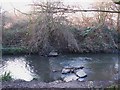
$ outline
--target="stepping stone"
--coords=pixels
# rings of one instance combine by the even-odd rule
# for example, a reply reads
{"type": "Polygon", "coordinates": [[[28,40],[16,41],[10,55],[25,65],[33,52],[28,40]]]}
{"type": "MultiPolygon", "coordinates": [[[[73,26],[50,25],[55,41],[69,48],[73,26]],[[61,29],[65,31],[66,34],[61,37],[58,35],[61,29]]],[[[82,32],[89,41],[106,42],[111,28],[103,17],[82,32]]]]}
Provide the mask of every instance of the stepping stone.
{"type": "Polygon", "coordinates": [[[71,72],[71,69],[67,68],[65,68],[62,70],[62,74],[67,74],[71,72]]]}
{"type": "Polygon", "coordinates": [[[51,51],[48,56],[50,57],[54,57],[58,56],[58,53],[54,51],[51,51]]]}
{"type": "Polygon", "coordinates": [[[80,77],[78,77],[74,74],[71,74],[67,76],[63,79],[65,82],[69,82],[75,80],[76,80],[80,77]]]}
{"type": "Polygon", "coordinates": [[[85,70],[80,69],[75,72],[75,73],[78,77],[83,78],[87,77],[87,74],[83,71],[85,70]]]}
{"type": "Polygon", "coordinates": [[[82,81],[84,81],[84,78],[78,78],[77,80],[81,82],[82,81]]]}

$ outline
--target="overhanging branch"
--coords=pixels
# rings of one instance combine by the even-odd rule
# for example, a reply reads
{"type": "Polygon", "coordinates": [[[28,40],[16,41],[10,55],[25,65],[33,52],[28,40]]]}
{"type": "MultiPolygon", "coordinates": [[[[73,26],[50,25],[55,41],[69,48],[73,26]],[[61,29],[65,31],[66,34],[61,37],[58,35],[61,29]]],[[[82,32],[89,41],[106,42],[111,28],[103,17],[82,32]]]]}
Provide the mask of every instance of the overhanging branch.
{"type": "Polygon", "coordinates": [[[120,13],[120,11],[111,11],[107,10],[109,11],[105,10],[91,10],[93,9],[89,10],[91,9],[86,10],[88,9],[83,10],[79,10],[67,9],[69,10],[65,9],[67,10],[60,10],[56,11],[58,10],[54,11],[48,11],[50,12],[42,11],[36,11],[40,13],[46,13],[44,12],[49,13],[61,13],[59,12],[69,13],[82,12],[101,12],[114,13],[120,13]]]}
{"type": "Polygon", "coordinates": [[[37,11],[31,14],[29,14],[22,12],[19,10],[15,8],[14,7],[15,10],[25,15],[30,15],[40,13],[58,13],[62,12],[66,13],[70,13],[83,12],[101,12],[114,13],[120,13],[120,11],[114,11],[110,10],[112,11],[108,10],[102,10],[88,9],[80,10],[78,9],[74,10],[74,9],[60,8],[55,8],[55,10],[49,11],[37,11]]]}
{"type": "Polygon", "coordinates": [[[107,10],[109,11],[105,10],[91,10],[87,9],[89,10],[85,9],[87,10],[73,10],[73,12],[101,12],[114,13],[120,13],[120,11],[111,11],[107,10]]]}
{"type": "MultiPolygon", "coordinates": [[[[53,9],[53,11],[47,13],[54,13],[63,12],[67,13],[78,12],[101,12],[114,13],[120,13],[120,11],[116,11],[110,10],[112,11],[108,10],[102,10],[88,9],[81,10],[80,8],[80,10],[78,9],[74,10],[76,9],[72,9],[63,7],[49,7],[53,9]]],[[[48,7],[46,5],[36,4],[31,4],[32,6],[39,7],[48,7]]]]}

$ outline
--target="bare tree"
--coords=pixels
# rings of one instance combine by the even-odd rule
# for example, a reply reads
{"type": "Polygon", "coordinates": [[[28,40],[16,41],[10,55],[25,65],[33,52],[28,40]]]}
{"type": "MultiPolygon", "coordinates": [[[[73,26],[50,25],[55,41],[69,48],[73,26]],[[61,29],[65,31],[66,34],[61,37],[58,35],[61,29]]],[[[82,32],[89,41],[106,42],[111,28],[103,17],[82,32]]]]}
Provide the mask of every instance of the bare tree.
{"type": "Polygon", "coordinates": [[[34,33],[31,42],[30,40],[30,45],[33,46],[35,46],[33,47],[37,49],[30,49],[33,50],[37,50],[38,52],[47,53],[54,49],[57,50],[66,49],[72,51],[77,51],[79,50],[76,39],[75,39],[73,35],[69,30],[70,29],[69,25],[69,21],[66,18],[64,12],[53,13],[60,10],[59,9],[59,8],[63,8],[64,6],[62,2],[54,2],[38,3],[38,1],[36,5],[36,3],[34,3],[34,7],[35,7],[34,13],[38,13],[36,15],[37,17],[35,21],[34,33]],[[69,27],[69,29],[67,28],[69,27]]]}

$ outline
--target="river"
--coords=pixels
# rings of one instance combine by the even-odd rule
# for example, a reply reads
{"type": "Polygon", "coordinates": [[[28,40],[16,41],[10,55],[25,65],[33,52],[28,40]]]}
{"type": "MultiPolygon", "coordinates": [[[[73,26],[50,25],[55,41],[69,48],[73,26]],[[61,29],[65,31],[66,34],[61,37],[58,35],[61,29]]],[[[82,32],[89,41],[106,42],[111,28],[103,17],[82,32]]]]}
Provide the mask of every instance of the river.
{"type": "MultiPolygon", "coordinates": [[[[37,55],[21,55],[17,56],[11,55],[6,55],[2,57],[2,61],[0,64],[0,74],[7,72],[10,72],[13,79],[22,79],[26,81],[30,81],[34,79],[32,78],[36,78],[39,80],[43,82],[50,82],[52,81],[61,79],[61,71],[63,67],[68,66],[84,66],[84,70],[87,74],[88,75],[85,79],[85,81],[96,80],[94,81],[103,80],[113,80],[118,79],[118,68],[120,59],[117,54],[69,54],[65,55],[61,55],[57,57],[44,57],[37,55]],[[91,59],[84,59],[85,57],[89,58],[91,59]]],[[[120,74],[119,75],[120,77],[120,74]]]]}

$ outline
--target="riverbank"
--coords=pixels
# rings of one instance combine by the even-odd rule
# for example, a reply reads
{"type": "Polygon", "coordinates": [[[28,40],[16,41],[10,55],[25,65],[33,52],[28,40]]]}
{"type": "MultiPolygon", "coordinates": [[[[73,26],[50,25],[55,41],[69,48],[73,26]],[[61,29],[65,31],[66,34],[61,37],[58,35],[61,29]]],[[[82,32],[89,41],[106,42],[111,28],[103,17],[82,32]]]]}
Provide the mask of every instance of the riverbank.
{"type": "Polygon", "coordinates": [[[29,54],[28,49],[20,47],[8,47],[0,49],[2,50],[2,54],[5,55],[17,55],[28,54],[28,52],[29,54]]]}
{"type": "MultiPolygon", "coordinates": [[[[2,50],[2,55],[17,55],[30,54],[40,54],[36,52],[31,53],[33,52],[29,52],[31,51],[26,48],[20,47],[7,47],[5,48],[0,49],[2,50]]],[[[114,50],[112,51],[105,51],[107,52],[103,51],[97,51],[91,52],[93,51],[89,52],[75,52],[77,53],[73,52],[75,53],[71,52],[58,52],[56,53],[63,54],[80,54],[87,53],[85,54],[90,53],[94,53],[92,54],[97,53],[103,53],[116,54],[120,53],[120,50],[114,50]]],[[[43,56],[47,56],[46,53],[45,55],[41,55],[43,56]]]]}
{"type": "Polygon", "coordinates": [[[85,81],[81,82],[75,81],[70,82],[56,81],[48,83],[38,81],[34,80],[33,80],[29,82],[18,80],[15,81],[3,82],[2,85],[3,90],[11,89],[12,90],[11,88],[15,89],[16,87],[16,89],[19,88],[20,90],[25,89],[23,90],[29,89],[33,89],[37,88],[35,89],[39,88],[44,89],[44,88],[48,89],[52,88],[56,89],[57,88],[63,88],[63,89],[65,88],[69,90],[69,89],[73,89],[74,87],[74,89],[87,88],[103,88],[101,89],[109,88],[111,86],[116,85],[120,85],[120,83],[119,83],[116,81],[85,81]]]}

